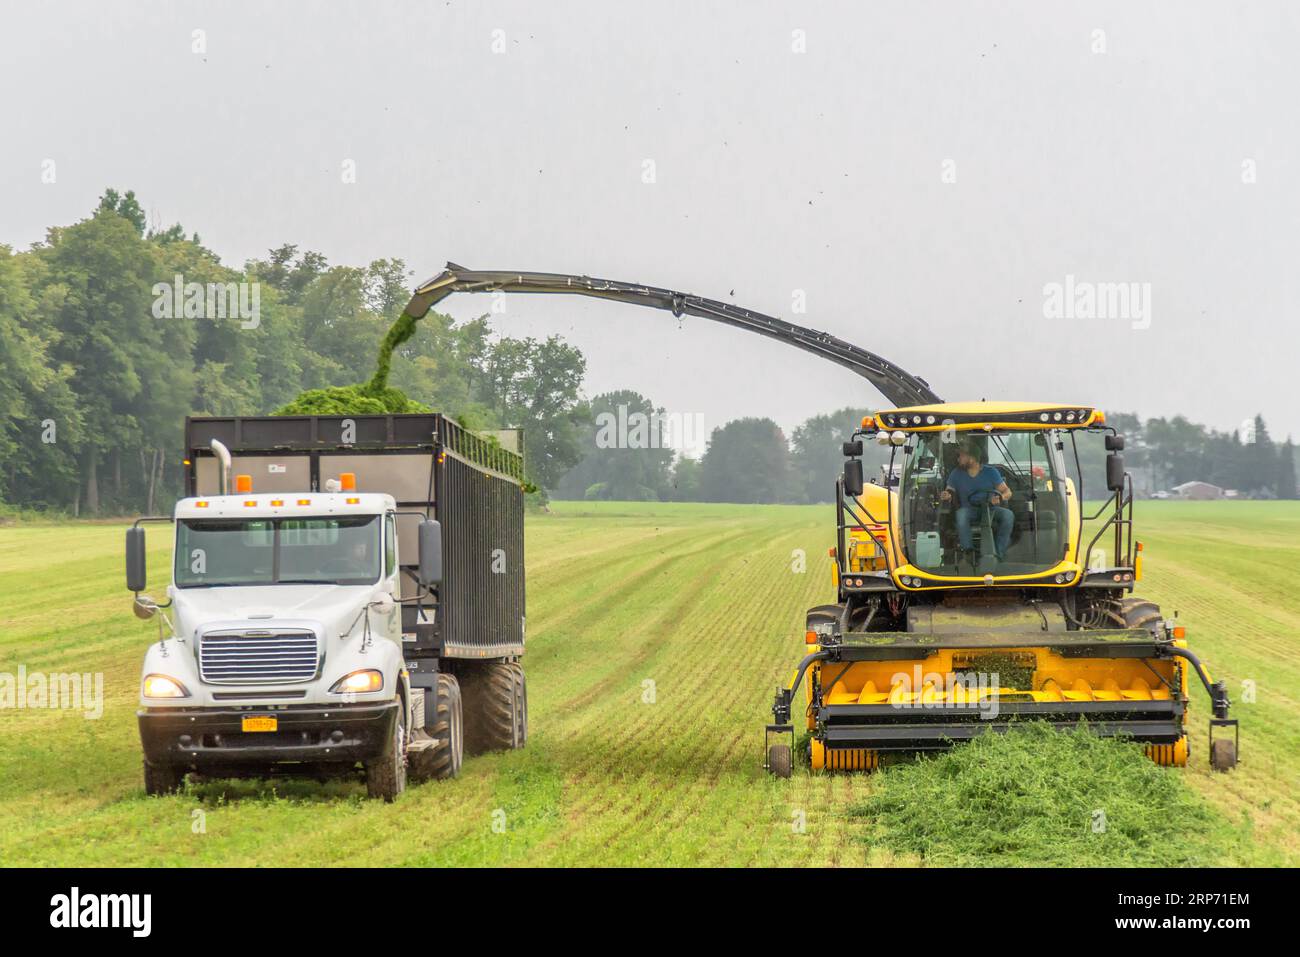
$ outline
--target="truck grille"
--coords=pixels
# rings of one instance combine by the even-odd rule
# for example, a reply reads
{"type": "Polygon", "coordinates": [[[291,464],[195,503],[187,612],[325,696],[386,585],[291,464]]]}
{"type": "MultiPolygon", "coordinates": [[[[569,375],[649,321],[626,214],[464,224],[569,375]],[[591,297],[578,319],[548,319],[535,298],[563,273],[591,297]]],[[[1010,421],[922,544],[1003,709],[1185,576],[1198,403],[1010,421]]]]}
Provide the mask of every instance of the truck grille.
{"type": "Polygon", "coordinates": [[[317,674],[319,653],[317,638],[313,632],[292,631],[288,632],[251,631],[236,633],[220,633],[203,635],[200,644],[200,673],[204,682],[222,684],[276,684],[311,680],[317,674]]]}

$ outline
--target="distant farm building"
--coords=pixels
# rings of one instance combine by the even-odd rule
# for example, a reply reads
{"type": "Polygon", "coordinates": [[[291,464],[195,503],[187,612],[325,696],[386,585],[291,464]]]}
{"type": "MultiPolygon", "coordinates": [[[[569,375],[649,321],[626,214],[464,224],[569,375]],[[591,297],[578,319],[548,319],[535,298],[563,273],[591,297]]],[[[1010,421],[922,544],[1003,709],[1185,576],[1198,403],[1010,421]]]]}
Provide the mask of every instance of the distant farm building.
{"type": "Polygon", "coordinates": [[[1171,490],[1175,498],[1186,500],[1205,500],[1220,499],[1225,497],[1225,491],[1220,487],[1206,482],[1196,481],[1191,481],[1176,486],[1171,490]]]}

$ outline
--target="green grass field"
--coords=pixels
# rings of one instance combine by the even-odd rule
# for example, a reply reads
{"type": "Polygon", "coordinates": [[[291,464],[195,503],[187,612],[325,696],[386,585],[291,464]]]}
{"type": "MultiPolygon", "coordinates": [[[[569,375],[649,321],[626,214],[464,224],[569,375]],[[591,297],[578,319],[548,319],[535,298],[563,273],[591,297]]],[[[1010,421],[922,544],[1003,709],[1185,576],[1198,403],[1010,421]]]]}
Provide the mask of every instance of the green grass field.
{"type": "MultiPolygon", "coordinates": [[[[1193,647],[1231,690],[1241,722],[1242,765],[1229,775],[1213,775],[1206,762],[1207,701],[1198,687],[1192,710],[1192,765],[1120,795],[1109,777],[1087,793],[1125,838],[1092,845],[1086,809],[1067,802],[1044,814],[1041,846],[1008,845],[997,841],[998,820],[975,803],[927,802],[914,765],[865,776],[807,774],[777,782],[760,770],[762,731],[774,689],[801,656],[803,610],[832,597],[826,551],[832,539],[831,508],[560,503],[527,524],[530,741],[524,751],[467,760],[459,780],[415,786],[392,806],[366,800],[361,784],[207,782],[171,798],[144,797],[135,716],[140,660],[156,626],[133,618],[122,582],[122,525],[22,525],[0,529],[0,672],[103,672],[105,701],[102,719],[48,710],[0,710],[0,863],[12,865],[905,865],[923,863],[1149,863],[1153,841],[1187,864],[1299,864],[1300,846],[1300,603],[1292,576],[1300,565],[1300,504],[1244,503],[1142,503],[1137,518],[1147,557],[1143,593],[1181,614],[1193,647]],[[1242,702],[1244,680],[1254,682],[1256,702],[1242,702]],[[797,549],[807,554],[807,571],[796,572],[797,549]]],[[[1011,748],[991,779],[1011,800],[1018,786],[1053,787],[1052,769],[1011,748]]],[[[979,793],[982,752],[955,766],[966,793],[979,793]]],[[[161,578],[169,551],[164,528],[153,528],[151,567],[161,578]]]]}

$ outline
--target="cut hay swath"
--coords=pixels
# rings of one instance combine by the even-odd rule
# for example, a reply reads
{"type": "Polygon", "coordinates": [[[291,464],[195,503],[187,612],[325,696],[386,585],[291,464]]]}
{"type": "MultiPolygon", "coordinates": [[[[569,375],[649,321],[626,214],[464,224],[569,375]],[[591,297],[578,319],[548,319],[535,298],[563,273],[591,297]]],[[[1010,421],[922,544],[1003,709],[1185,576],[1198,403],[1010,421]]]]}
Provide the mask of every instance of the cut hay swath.
{"type": "Polygon", "coordinates": [[[1003,734],[987,734],[938,756],[890,766],[876,776],[874,790],[849,813],[868,820],[867,840],[897,853],[918,855],[926,864],[967,866],[1048,863],[1084,866],[1172,866],[1213,864],[1217,858],[1212,841],[1205,836],[1227,823],[1186,785],[1182,774],[1157,766],[1144,755],[1141,745],[1118,738],[1103,738],[1085,730],[1058,731],[1045,722],[1028,722],[1003,734]]]}

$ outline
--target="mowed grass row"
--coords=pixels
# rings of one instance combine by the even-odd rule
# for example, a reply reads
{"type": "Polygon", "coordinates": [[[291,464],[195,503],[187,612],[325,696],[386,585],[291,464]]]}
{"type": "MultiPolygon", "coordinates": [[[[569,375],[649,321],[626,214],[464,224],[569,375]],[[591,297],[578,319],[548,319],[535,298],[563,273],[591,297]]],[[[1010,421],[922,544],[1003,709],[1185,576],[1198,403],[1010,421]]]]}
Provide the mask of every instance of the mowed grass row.
{"type": "Polygon", "coordinates": [[[1300,655],[1300,596],[1295,575],[1300,566],[1300,504],[1288,502],[1147,503],[1137,513],[1139,536],[1146,544],[1144,593],[1159,601],[1167,615],[1176,612],[1187,627],[1190,646],[1202,657],[1214,679],[1226,681],[1241,728],[1241,765],[1230,775],[1213,774],[1206,766],[1208,704],[1199,689],[1195,690],[1191,718],[1193,752],[1187,780],[1213,806],[1251,825],[1254,849],[1266,860],[1280,859],[1293,866],[1300,861],[1300,655]]]}
{"type": "MultiPolygon", "coordinates": [[[[774,690],[802,655],[802,611],[831,597],[826,552],[833,538],[829,508],[557,503],[552,514],[530,516],[527,529],[530,740],[524,751],[467,760],[461,779],[413,787],[393,806],[369,802],[358,784],[210,782],[164,800],[143,797],[134,717],[140,657],[156,626],[133,618],[121,580],[122,527],[81,524],[0,529],[0,670],[103,672],[106,704],[100,720],[50,711],[0,711],[0,862],[13,864],[384,865],[614,864],[619,865],[910,864],[922,858],[872,843],[870,823],[848,812],[879,786],[880,777],[797,773],[791,781],[774,781],[761,771],[762,729],[774,690]]],[[[1300,509],[1285,503],[1149,503],[1138,513],[1141,536],[1148,544],[1146,593],[1183,614],[1196,648],[1239,699],[1242,679],[1255,681],[1256,702],[1237,707],[1243,722],[1243,766],[1231,776],[1211,776],[1204,763],[1206,703],[1198,691],[1193,706],[1193,766],[1180,773],[1226,823],[1216,836],[1224,863],[1297,862],[1297,773],[1287,759],[1295,743],[1300,664],[1300,602],[1287,592],[1286,571],[1295,564],[1300,509]]],[[[164,528],[153,528],[153,570],[161,591],[169,549],[164,528]]]]}

